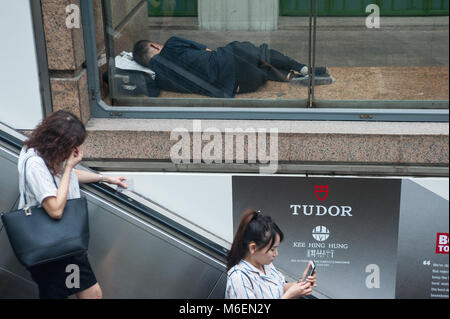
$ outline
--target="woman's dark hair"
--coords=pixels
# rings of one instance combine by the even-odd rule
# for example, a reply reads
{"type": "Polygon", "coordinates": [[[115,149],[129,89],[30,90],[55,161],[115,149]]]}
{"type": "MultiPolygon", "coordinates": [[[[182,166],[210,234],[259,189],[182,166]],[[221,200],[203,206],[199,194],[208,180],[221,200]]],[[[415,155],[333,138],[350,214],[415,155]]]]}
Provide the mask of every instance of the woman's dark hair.
{"type": "Polygon", "coordinates": [[[51,171],[55,175],[60,171],[62,163],[69,158],[75,148],[83,144],[86,138],[87,134],[84,124],[74,115],[69,112],[60,110],[51,114],[47,117],[43,119],[41,123],[34,129],[29,139],[23,144],[28,148],[34,148],[44,160],[51,171]]]}
{"type": "Polygon", "coordinates": [[[148,44],[152,42],[145,40],[139,40],[135,45],[133,51],[133,57],[136,62],[141,65],[145,67],[148,67],[148,63],[150,62],[151,56],[151,50],[148,44]]]}
{"type": "Polygon", "coordinates": [[[280,237],[280,242],[285,237],[280,229],[269,216],[265,216],[256,210],[248,209],[243,214],[232,245],[227,257],[227,271],[240,262],[240,260],[244,258],[248,252],[248,245],[253,242],[256,244],[258,250],[270,244],[269,251],[275,243],[276,235],[277,233],[280,237]]]}

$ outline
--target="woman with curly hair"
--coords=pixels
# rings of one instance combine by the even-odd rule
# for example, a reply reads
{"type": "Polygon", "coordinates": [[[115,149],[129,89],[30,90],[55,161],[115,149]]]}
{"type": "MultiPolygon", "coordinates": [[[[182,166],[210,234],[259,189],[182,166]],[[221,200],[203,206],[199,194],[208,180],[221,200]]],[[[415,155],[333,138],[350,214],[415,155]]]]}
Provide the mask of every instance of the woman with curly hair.
{"type": "MultiPolygon", "coordinates": [[[[108,177],[74,168],[83,158],[82,145],[86,138],[87,133],[83,124],[77,117],[67,111],[57,111],[45,118],[33,131],[30,138],[25,142],[20,154],[18,163],[20,199],[19,209],[23,208],[25,204],[23,199],[24,187],[24,163],[26,163],[26,198],[29,206],[41,205],[52,219],[62,219],[67,199],[80,198],[80,192],[79,183],[104,182],[126,188],[125,177],[108,177]]],[[[48,299],[65,298],[75,294],[78,299],[102,298],[102,291],[91,268],[86,252],[79,255],[68,257],[55,261],[29,268],[32,278],[38,285],[40,298],[48,299]],[[69,288],[66,284],[66,280],[69,275],[66,271],[67,265],[77,265],[79,269],[80,280],[79,287],[69,288]]]]}

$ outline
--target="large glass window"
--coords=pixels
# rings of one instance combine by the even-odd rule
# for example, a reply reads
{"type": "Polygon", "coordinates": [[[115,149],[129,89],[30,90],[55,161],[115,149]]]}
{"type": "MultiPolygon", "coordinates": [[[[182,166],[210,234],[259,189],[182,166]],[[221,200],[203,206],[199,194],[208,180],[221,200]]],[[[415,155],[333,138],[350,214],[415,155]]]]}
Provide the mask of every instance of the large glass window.
{"type": "Polygon", "coordinates": [[[352,100],[365,101],[375,101],[379,103],[361,103],[360,107],[377,105],[381,107],[389,107],[388,103],[380,103],[394,101],[403,103],[391,104],[391,107],[419,108],[424,107],[445,107],[445,103],[433,103],[429,101],[444,101],[449,99],[449,52],[448,1],[317,1],[317,35],[315,57],[316,64],[325,64],[330,66],[331,73],[336,77],[335,85],[316,87],[314,91],[315,101],[341,101],[337,105],[345,105],[344,101],[352,100]],[[447,16],[439,15],[446,12],[447,16]],[[340,14],[344,17],[335,17],[340,14]]]}
{"type": "Polygon", "coordinates": [[[448,1],[424,0],[387,1],[383,0],[104,0],[95,2],[94,11],[96,24],[103,19],[103,38],[97,26],[97,57],[106,56],[105,63],[99,63],[101,99],[110,107],[163,107],[277,109],[307,109],[311,108],[334,109],[424,109],[444,111],[448,119],[449,80],[448,21],[448,1]]]}
{"type": "Polygon", "coordinates": [[[224,0],[128,1],[106,0],[102,2],[106,33],[105,37],[109,66],[103,77],[109,85],[104,87],[113,105],[122,105],[229,106],[274,106],[278,105],[293,106],[306,106],[309,82],[305,78],[294,83],[290,81],[308,73],[309,44],[308,17],[297,17],[280,21],[278,0],[246,1],[224,0]],[[301,24],[299,33],[298,25],[292,25],[291,20],[301,24]]]}

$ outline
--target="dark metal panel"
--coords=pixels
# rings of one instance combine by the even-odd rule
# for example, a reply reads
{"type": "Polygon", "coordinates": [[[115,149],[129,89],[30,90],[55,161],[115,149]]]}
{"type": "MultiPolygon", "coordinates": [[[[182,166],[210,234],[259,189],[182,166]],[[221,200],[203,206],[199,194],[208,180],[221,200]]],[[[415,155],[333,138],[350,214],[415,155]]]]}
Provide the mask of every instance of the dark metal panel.
{"type": "Polygon", "coordinates": [[[227,273],[225,272],[224,271],[216,284],[216,285],[208,298],[211,299],[223,299],[225,295],[226,286],[227,280],[227,273]]]}
{"type": "MultiPolygon", "coordinates": [[[[5,231],[0,231],[0,298],[27,298],[37,296],[35,289],[36,288],[31,281],[30,273],[19,263],[13,252],[5,231]]],[[[0,174],[1,178],[0,187],[0,213],[10,211],[17,207],[19,197],[18,186],[17,155],[5,149],[0,147],[0,174]]],[[[0,230],[2,227],[0,219],[0,230]]]]}
{"type": "MultiPolygon", "coordinates": [[[[149,118],[174,119],[238,119],[261,120],[315,120],[338,121],[375,121],[398,122],[449,122],[449,113],[448,109],[429,110],[423,109],[370,109],[342,108],[331,108],[330,103],[340,105],[339,101],[331,101],[321,102],[317,103],[326,107],[322,108],[297,109],[291,108],[260,108],[256,109],[248,108],[236,108],[184,107],[114,107],[110,106],[99,99],[94,107],[97,117],[149,118]]],[[[405,107],[403,102],[399,105],[405,107]]]]}
{"type": "MultiPolygon", "coordinates": [[[[370,4],[376,4],[380,6],[382,15],[387,16],[415,16],[448,15],[448,1],[434,0],[347,0],[319,0],[319,16],[366,16],[365,8],[370,4]]],[[[280,0],[280,15],[293,16],[308,16],[308,9],[305,5],[305,1],[301,0],[280,0]]]]}
{"type": "Polygon", "coordinates": [[[9,211],[13,209],[17,201],[18,197],[18,177],[17,164],[13,157],[14,155],[8,151],[0,149],[0,159],[1,163],[0,168],[0,174],[2,182],[0,184],[0,212],[9,211]]]}
{"type": "Polygon", "coordinates": [[[148,0],[149,16],[198,16],[198,7],[197,0],[180,0],[172,1],[166,0],[154,1],[148,0]]]}
{"type": "Polygon", "coordinates": [[[91,235],[89,251],[89,258],[103,291],[104,298],[208,298],[223,270],[224,266],[192,247],[126,212],[116,208],[90,194],[86,194],[88,199],[91,235]]]}
{"type": "Polygon", "coordinates": [[[33,281],[27,280],[12,273],[0,267],[0,299],[33,299],[38,298],[38,291],[37,286],[33,281]]]}

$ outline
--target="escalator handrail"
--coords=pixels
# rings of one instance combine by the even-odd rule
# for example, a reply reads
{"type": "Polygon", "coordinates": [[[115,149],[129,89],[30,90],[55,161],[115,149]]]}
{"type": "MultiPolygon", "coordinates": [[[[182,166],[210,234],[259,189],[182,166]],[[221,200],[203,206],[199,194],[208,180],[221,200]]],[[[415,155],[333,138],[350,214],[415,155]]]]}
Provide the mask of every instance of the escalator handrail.
{"type": "Polygon", "coordinates": [[[188,238],[223,257],[225,257],[228,253],[228,249],[219,245],[189,229],[188,227],[182,225],[159,213],[155,210],[131,198],[109,186],[97,183],[90,183],[89,186],[112,199],[119,201],[121,204],[125,204],[129,207],[153,220],[158,222],[176,232],[188,238]]]}
{"type": "Polygon", "coordinates": [[[6,142],[8,144],[20,150],[21,149],[23,145],[23,141],[22,141],[18,138],[13,136],[2,130],[0,130],[0,141],[6,142]]]}

